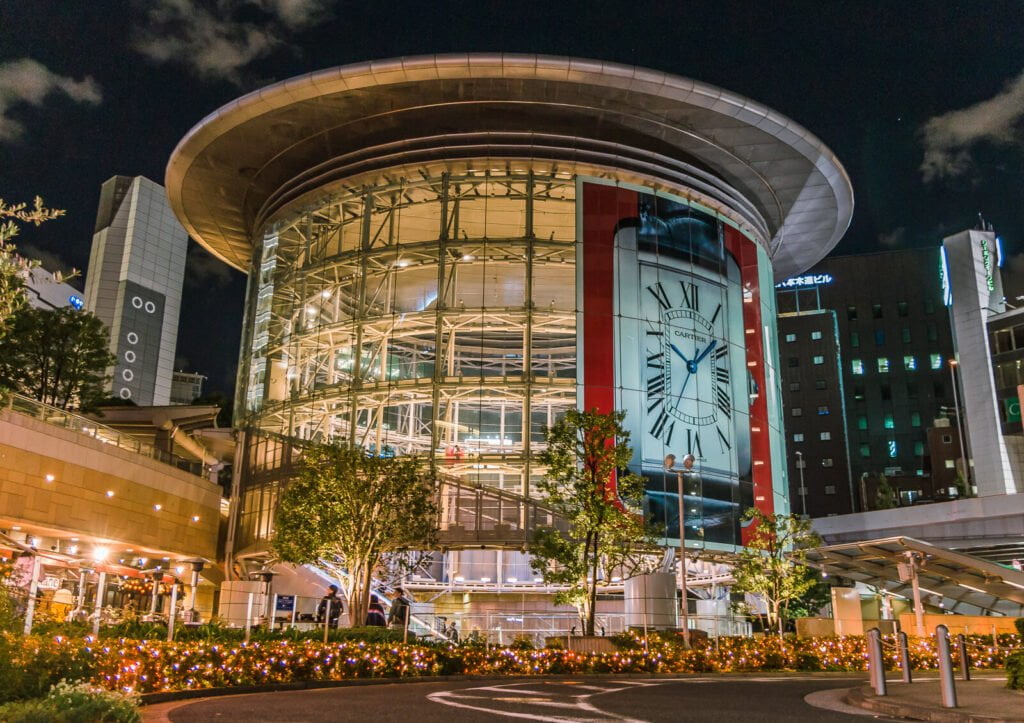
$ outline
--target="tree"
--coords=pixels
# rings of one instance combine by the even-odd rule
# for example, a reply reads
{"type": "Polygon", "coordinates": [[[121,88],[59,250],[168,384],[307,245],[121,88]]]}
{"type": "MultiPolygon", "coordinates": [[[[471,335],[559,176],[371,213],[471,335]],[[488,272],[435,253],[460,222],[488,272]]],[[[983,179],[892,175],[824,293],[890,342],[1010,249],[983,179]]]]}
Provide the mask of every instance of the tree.
{"type": "Polygon", "coordinates": [[[107,369],[117,361],[108,349],[109,335],[103,323],[93,314],[68,307],[52,310],[25,307],[14,315],[9,332],[0,342],[0,383],[35,399],[64,409],[75,406],[88,411],[102,398],[107,369]]]}
{"type": "Polygon", "coordinates": [[[894,490],[888,481],[887,476],[879,473],[876,491],[876,509],[890,509],[896,506],[896,495],[894,490]]]}
{"type": "Polygon", "coordinates": [[[531,566],[549,584],[567,586],[555,596],[555,604],[570,604],[577,607],[585,635],[594,635],[597,589],[601,571],[617,570],[623,578],[649,571],[647,555],[656,545],[654,531],[641,515],[625,508],[621,500],[639,501],[644,493],[642,477],[622,472],[632,457],[628,433],[621,427],[625,412],[605,414],[593,411],[570,410],[547,431],[547,449],[539,456],[548,472],[539,485],[543,503],[568,522],[568,532],[551,527],[537,529],[531,547],[531,566]]]}
{"type": "Polygon", "coordinates": [[[362,448],[340,444],[328,445],[312,445],[305,449],[299,473],[283,492],[277,509],[272,547],[279,559],[292,564],[315,564],[330,572],[345,591],[353,624],[358,625],[365,619],[373,577],[395,566],[407,570],[416,564],[406,554],[429,549],[436,540],[435,476],[433,470],[414,457],[372,457],[362,448]]]}
{"type": "Polygon", "coordinates": [[[64,210],[45,208],[41,198],[37,196],[31,209],[24,203],[9,205],[0,197],[0,339],[7,333],[13,314],[23,307],[25,302],[23,273],[33,267],[35,263],[24,259],[16,254],[16,247],[9,242],[20,232],[19,223],[33,223],[37,226],[46,221],[63,216],[64,210]]]}
{"type": "Polygon", "coordinates": [[[814,573],[806,564],[806,549],[822,544],[820,538],[812,531],[810,521],[798,515],[767,514],[752,507],[744,515],[744,522],[750,522],[750,537],[739,555],[733,571],[735,581],[732,588],[733,592],[756,595],[762,599],[767,609],[767,629],[777,629],[780,636],[791,605],[803,598],[818,582],[814,573]]]}

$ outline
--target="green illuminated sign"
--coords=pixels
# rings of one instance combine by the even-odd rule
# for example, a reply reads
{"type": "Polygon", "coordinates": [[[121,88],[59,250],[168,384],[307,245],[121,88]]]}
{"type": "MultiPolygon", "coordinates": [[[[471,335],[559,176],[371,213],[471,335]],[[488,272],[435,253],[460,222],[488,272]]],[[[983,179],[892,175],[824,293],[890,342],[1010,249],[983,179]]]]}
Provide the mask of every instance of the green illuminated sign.
{"type": "Polygon", "coordinates": [[[1019,398],[1015,397],[1003,399],[1004,409],[1007,422],[1021,422],[1021,406],[1019,398]]]}

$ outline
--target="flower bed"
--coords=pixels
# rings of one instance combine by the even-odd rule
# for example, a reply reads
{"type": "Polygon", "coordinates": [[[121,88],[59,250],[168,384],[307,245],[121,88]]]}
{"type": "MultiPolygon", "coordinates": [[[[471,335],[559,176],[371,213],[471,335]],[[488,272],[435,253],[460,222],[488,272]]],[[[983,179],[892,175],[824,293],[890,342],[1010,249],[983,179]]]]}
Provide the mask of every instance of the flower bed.
{"type": "MultiPolygon", "coordinates": [[[[32,686],[32,694],[40,695],[60,678],[86,680],[113,690],[134,693],[315,681],[337,681],[368,678],[452,675],[529,675],[607,673],[719,673],[776,671],[866,671],[867,656],[863,637],[822,638],[801,640],[770,638],[721,638],[717,649],[712,640],[685,651],[677,636],[649,637],[646,650],[641,637],[620,635],[616,640],[622,649],[614,653],[587,654],[555,649],[531,650],[355,642],[273,641],[243,643],[175,642],[32,636],[7,640],[11,666],[32,671],[42,679],[32,686]]],[[[934,643],[930,638],[911,639],[910,652],[915,670],[937,668],[934,643]]],[[[981,635],[971,641],[987,647],[973,658],[972,666],[979,669],[1001,668],[1005,663],[1003,654],[981,635]]],[[[886,645],[887,666],[897,668],[895,646],[886,645]]]]}

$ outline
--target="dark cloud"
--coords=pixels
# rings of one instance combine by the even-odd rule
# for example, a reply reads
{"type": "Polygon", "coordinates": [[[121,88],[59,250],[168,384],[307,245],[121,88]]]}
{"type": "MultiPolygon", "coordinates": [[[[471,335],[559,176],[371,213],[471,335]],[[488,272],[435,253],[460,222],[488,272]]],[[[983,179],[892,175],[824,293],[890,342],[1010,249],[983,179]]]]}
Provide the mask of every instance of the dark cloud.
{"type": "Polygon", "coordinates": [[[0,142],[18,140],[24,131],[24,123],[8,115],[11,109],[18,106],[41,106],[49,96],[62,94],[79,103],[98,104],[102,98],[99,86],[91,76],[78,80],[54,73],[42,64],[29,58],[21,59],[0,63],[0,142]]]}

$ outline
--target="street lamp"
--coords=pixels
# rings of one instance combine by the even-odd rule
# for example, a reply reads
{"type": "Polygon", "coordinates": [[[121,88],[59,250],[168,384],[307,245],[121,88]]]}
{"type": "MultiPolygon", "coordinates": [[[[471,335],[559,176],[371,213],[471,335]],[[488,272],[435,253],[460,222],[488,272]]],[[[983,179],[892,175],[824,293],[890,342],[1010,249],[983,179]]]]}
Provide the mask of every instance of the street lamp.
{"type": "Polygon", "coordinates": [[[964,467],[965,487],[966,485],[965,493],[969,494],[971,487],[970,460],[965,442],[965,438],[963,428],[963,421],[961,416],[957,386],[956,370],[958,366],[958,362],[955,358],[949,360],[954,402],[954,406],[957,423],[958,436],[964,467]]]}
{"type": "Polygon", "coordinates": [[[804,482],[804,463],[802,451],[798,451],[794,452],[797,456],[797,466],[799,471],[800,483],[800,493],[802,504],[802,509],[803,517],[807,519],[806,488],[804,482]]]}
{"type": "Polygon", "coordinates": [[[680,562],[681,620],[683,630],[684,646],[688,649],[690,645],[690,637],[688,621],[688,595],[686,575],[684,508],[684,492],[683,477],[684,473],[692,474],[695,461],[694,455],[687,453],[682,460],[683,470],[673,470],[676,459],[675,455],[669,453],[664,459],[664,466],[667,471],[675,471],[678,487],[679,553],[680,562]]]}

